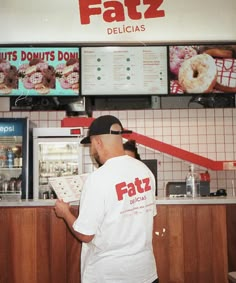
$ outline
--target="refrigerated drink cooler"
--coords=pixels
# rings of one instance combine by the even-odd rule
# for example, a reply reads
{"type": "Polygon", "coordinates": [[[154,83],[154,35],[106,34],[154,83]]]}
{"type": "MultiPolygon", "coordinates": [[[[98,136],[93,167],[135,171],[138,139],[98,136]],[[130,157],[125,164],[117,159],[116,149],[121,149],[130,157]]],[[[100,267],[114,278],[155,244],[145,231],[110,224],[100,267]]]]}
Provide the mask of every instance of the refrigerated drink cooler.
{"type": "Polygon", "coordinates": [[[29,163],[30,162],[29,158],[30,152],[32,149],[31,145],[32,129],[33,124],[29,120],[28,118],[0,118],[0,200],[16,200],[32,198],[33,197],[32,190],[32,172],[29,171],[33,168],[29,163]]]}
{"type": "Polygon", "coordinates": [[[83,137],[83,128],[33,128],[33,165],[34,175],[33,177],[34,199],[51,199],[56,198],[56,195],[49,183],[49,177],[58,177],[75,175],[83,173],[83,148],[80,144],[80,142],[83,137]]]}

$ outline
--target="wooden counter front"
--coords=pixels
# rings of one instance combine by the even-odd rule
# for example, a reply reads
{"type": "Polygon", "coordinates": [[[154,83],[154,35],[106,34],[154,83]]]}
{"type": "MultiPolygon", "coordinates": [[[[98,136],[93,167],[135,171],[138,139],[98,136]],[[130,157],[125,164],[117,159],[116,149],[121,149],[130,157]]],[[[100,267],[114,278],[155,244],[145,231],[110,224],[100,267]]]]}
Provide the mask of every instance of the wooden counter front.
{"type": "Polygon", "coordinates": [[[159,274],[160,282],[190,283],[226,283],[228,270],[227,255],[227,242],[226,219],[226,205],[168,205],[158,205],[158,215],[154,227],[154,250],[156,257],[157,266],[159,274]]]}
{"type": "MultiPolygon", "coordinates": [[[[158,215],[155,219],[154,228],[154,238],[153,243],[160,283],[226,283],[228,270],[227,239],[227,205],[221,204],[217,205],[158,205],[158,215]]],[[[81,244],[72,235],[62,219],[56,218],[53,207],[0,207],[0,282],[7,283],[78,283],[80,275],[80,254],[81,244]]],[[[77,208],[73,206],[73,214],[77,214],[77,208]]]]}
{"type": "MultiPolygon", "coordinates": [[[[81,245],[72,235],[65,225],[64,221],[56,217],[52,207],[28,208],[14,208],[0,208],[0,225],[1,229],[0,236],[0,283],[54,283],[79,283],[80,249],[81,245]]],[[[76,213],[75,207],[73,212],[76,213]]]]}

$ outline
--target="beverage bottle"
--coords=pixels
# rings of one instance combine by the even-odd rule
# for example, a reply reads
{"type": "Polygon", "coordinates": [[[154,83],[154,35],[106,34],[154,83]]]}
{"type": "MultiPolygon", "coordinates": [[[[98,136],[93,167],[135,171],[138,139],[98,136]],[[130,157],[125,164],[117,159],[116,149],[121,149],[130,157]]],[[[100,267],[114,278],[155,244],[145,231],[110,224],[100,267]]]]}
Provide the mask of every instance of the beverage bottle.
{"type": "Polygon", "coordinates": [[[200,180],[197,175],[194,171],[194,166],[192,163],[189,167],[189,171],[186,177],[186,195],[189,197],[195,197],[199,195],[200,191],[200,180]]]}
{"type": "Polygon", "coordinates": [[[4,146],[0,146],[0,167],[5,167],[6,165],[6,154],[4,146]]]}
{"type": "Polygon", "coordinates": [[[13,152],[11,148],[9,148],[7,152],[7,163],[9,168],[13,168],[14,162],[14,156],[13,152]]]}

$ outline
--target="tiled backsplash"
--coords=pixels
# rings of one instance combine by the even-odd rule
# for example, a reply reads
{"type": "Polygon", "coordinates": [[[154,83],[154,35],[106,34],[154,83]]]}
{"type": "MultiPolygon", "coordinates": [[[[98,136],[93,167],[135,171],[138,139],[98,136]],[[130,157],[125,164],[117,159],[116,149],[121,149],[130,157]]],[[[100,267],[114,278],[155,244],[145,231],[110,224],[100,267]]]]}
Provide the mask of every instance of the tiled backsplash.
{"type": "MultiPolygon", "coordinates": [[[[184,109],[146,110],[126,111],[94,112],[94,117],[107,113],[112,114],[119,117],[125,127],[139,133],[186,150],[195,153],[213,160],[221,161],[226,160],[236,160],[236,109],[184,109]]],[[[158,160],[158,194],[162,196],[164,193],[166,183],[170,181],[184,181],[188,171],[189,163],[187,162],[153,150],[139,146],[139,151],[142,159],[154,158],[158,160]]],[[[210,188],[212,192],[220,188],[226,188],[228,195],[232,195],[232,189],[236,179],[236,171],[209,171],[211,178],[210,188]]],[[[195,166],[196,172],[203,172],[208,168],[203,168],[199,166],[195,166]]]]}
{"type": "MultiPolygon", "coordinates": [[[[227,108],[223,109],[184,109],[146,110],[112,111],[97,111],[92,114],[95,117],[106,114],[111,114],[117,116],[122,122],[124,127],[132,130],[136,132],[153,138],[186,150],[217,161],[226,160],[236,160],[236,109],[227,108]]],[[[158,159],[158,193],[160,196],[164,195],[166,183],[170,181],[184,181],[188,170],[189,163],[160,152],[138,145],[140,156],[144,159],[158,159]]],[[[39,127],[60,127],[61,121],[65,116],[65,111],[59,111],[21,112],[15,112],[1,111],[0,117],[28,117],[39,127]]],[[[210,188],[212,192],[220,188],[226,188],[228,195],[232,195],[233,184],[236,183],[236,171],[209,171],[211,178],[210,188]]],[[[89,172],[95,168],[91,162],[88,149],[86,149],[85,154],[84,171],[89,172]]],[[[203,173],[206,169],[195,165],[196,171],[203,173]]]]}

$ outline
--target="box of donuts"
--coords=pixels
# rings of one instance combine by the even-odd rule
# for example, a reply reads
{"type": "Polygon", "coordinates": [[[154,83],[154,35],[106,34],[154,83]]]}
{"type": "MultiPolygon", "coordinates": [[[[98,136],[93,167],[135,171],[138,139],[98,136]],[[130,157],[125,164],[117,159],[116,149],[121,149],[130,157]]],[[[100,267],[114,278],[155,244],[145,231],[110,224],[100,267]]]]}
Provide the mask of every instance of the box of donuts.
{"type": "Polygon", "coordinates": [[[79,48],[75,47],[70,48],[66,47],[10,47],[4,47],[0,49],[0,96],[24,96],[28,95],[33,96],[49,95],[54,96],[79,96],[79,48]]]}
{"type": "Polygon", "coordinates": [[[170,94],[194,94],[227,93],[236,93],[236,45],[176,45],[174,46],[169,46],[169,90],[170,94]]]}

